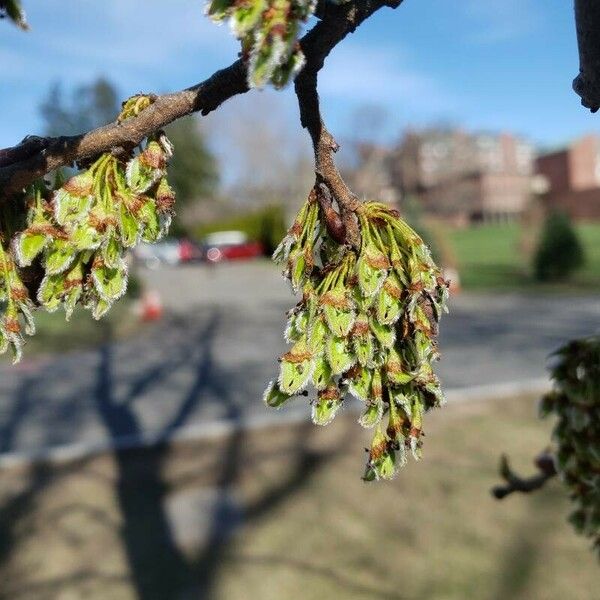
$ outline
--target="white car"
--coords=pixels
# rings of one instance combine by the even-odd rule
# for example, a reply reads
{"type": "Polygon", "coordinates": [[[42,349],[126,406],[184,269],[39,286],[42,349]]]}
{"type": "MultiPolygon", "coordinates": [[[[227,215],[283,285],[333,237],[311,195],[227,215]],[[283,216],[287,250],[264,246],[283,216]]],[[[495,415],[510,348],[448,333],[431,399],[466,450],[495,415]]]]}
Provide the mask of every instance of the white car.
{"type": "Polygon", "coordinates": [[[181,262],[180,243],[178,240],[168,238],[151,244],[142,241],[134,250],[133,253],[136,261],[140,262],[148,268],[155,269],[162,265],[177,265],[181,262]]]}

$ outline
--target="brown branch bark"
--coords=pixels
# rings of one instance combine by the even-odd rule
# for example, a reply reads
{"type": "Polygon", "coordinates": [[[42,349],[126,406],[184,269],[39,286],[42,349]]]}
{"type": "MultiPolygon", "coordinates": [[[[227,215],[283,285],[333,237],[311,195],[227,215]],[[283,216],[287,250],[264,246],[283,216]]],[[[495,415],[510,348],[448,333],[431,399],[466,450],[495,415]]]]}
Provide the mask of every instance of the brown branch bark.
{"type": "MultiPolygon", "coordinates": [[[[360,237],[356,213],[360,206],[360,201],[348,187],[342,178],[335,164],[333,155],[340,148],[326,128],[321,118],[317,88],[317,78],[315,72],[314,76],[304,77],[298,77],[296,81],[296,91],[299,103],[302,124],[308,131],[312,139],[315,161],[317,197],[323,206],[323,202],[327,197],[321,186],[331,191],[339,207],[344,231],[344,241],[357,248],[360,244],[360,237]]],[[[332,228],[328,225],[328,231],[339,241],[332,228]]],[[[329,201],[328,208],[332,207],[329,201]]]]}
{"type": "Polygon", "coordinates": [[[535,464],[539,472],[532,476],[525,478],[518,476],[511,468],[509,464],[508,459],[504,454],[501,458],[500,467],[500,474],[507,484],[496,486],[491,490],[493,496],[498,499],[502,499],[507,496],[515,492],[529,493],[541,488],[551,479],[557,475],[557,473],[552,456],[545,452],[535,458],[535,464]]]}
{"type": "MultiPolygon", "coordinates": [[[[306,65],[295,80],[295,89],[299,105],[301,124],[310,134],[315,155],[316,189],[317,197],[322,202],[326,197],[322,190],[323,184],[330,190],[338,205],[347,243],[358,248],[360,244],[360,236],[356,214],[362,204],[344,182],[335,164],[334,155],[338,150],[339,146],[324,124],[321,114],[317,85],[318,81],[318,74],[331,50],[342,40],[375,12],[384,6],[395,8],[401,4],[402,0],[364,0],[360,2],[353,2],[335,6],[330,3],[319,4],[319,13],[323,20],[301,40],[301,46],[306,58],[306,65]]],[[[328,220],[328,228],[335,240],[340,228],[330,228],[328,220]]]]}
{"type": "Polygon", "coordinates": [[[600,3],[588,0],[575,0],[575,12],[580,64],[580,72],[573,82],[573,88],[577,94],[581,96],[581,104],[595,113],[600,109],[600,3]]]}
{"type": "Polygon", "coordinates": [[[154,103],[136,117],[123,122],[110,124],[81,135],[52,138],[36,138],[32,141],[26,138],[20,145],[0,151],[0,195],[4,199],[47,173],[60,167],[69,165],[76,161],[85,160],[127,145],[137,145],[148,135],[174,121],[193,112],[199,111],[203,114],[209,113],[230,97],[247,91],[246,69],[242,61],[238,60],[230,66],[217,72],[205,81],[185,90],[157,97],[154,103]]]}
{"type": "MultiPolygon", "coordinates": [[[[53,170],[80,161],[86,161],[102,153],[137,144],[147,136],[179,118],[195,112],[205,115],[214,110],[229,98],[248,91],[245,63],[238,59],[230,66],[214,73],[210,78],[185,90],[157,97],[154,103],[136,117],[119,124],[113,123],[81,135],[51,138],[26,138],[21,144],[0,151],[0,200],[5,200],[38,178],[53,170]]],[[[354,0],[339,6],[321,2],[319,10],[320,21],[300,41],[307,58],[304,70],[312,75],[302,80],[314,80],[316,87],[316,73],[322,68],[325,58],[340,41],[376,11],[384,6],[397,7],[403,0],[354,0]]],[[[317,133],[319,156],[316,170],[325,172],[337,202],[348,200],[346,204],[348,208],[352,206],[349,194],[331,168],[331,153],[337,146],[323,127],[316,131],[309,117],[311,135],[317,133]]],[[[307,115],[313,111],[309,108],[307,115]]]]}

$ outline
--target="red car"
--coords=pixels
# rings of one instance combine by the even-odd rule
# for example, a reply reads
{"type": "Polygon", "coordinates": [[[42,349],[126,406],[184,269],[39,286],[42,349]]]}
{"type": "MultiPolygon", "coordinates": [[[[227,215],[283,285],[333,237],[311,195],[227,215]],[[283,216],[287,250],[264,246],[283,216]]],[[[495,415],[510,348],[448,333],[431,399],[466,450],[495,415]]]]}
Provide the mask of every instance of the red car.
{"type": "Polygon", "coordinates": [[[179,240],[179,245],[178,249],[179,253],[179,261],[182,263],[201,261],[204,255],[202,248],[196,243],[188,239],[183,239],[179,240]]]}
{"type": "Polygon", "coordinates": [[[255,241],[250,241],[245,233],[238,231],[224,231],[222,232],[217,232],[207,235],[203,241],[204,251],[204,255],[207,261],[213,263],[224,261],[249,259],[263,256],[264,252],[263,245],[255,241]]]}

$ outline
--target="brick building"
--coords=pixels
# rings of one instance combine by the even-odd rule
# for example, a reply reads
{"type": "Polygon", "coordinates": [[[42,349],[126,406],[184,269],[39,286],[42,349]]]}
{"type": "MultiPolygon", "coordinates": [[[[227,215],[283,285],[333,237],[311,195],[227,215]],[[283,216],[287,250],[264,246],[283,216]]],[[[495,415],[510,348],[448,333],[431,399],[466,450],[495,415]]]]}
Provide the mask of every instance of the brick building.
{"type": "Polygon", "coordinates": [[[428,212],[450,221],[461,223],[486,220],[509,220],[517,217],[525,210],[530,198],[534,159],[534,150],[530,144],[510,134],[473,134],[457,129],[429,129],[418,132],[409,132],[399,146],[392,167],[394,184],[401,190],[402,197],[415,196],[419,198],[428,212]]]}
{"type": "Polygon", "coordinates": [[[539,156],[536,162],[536,171],[546,178],[549,184],[549,190],[545,197],[549,207],[566,211],[573,219],[600,220],[600,137],[596,135],[588,135],[574,142],[565,149],[539,156]]]}
{"type": "Polygon", "coordinates": [[[356,164],[349,168],[344,170],[343,175],[351,185],[352,189],[361,197],[371,199],[377,199],[393,206],[397,205],[399,198],[399,192],[392,178],[392,163],[393,153],[388,147],[364,142],[356,145],[354,149],[356,156],[356,164]]]}

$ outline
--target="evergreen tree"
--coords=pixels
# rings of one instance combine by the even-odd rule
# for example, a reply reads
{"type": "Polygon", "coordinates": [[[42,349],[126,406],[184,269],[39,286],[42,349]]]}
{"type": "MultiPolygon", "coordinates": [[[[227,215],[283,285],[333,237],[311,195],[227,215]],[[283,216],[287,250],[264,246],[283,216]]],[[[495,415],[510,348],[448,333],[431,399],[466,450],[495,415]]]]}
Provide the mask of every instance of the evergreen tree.
{"type": "Polygon", "coordinates": [[[566,279],[575,271],[584,265],[585,259],[583,248],[575,231],[567,215],[561,212],[555,211],[549,214],[544,225],[537,250],[534,257],[534,277],[540,281],[556,281],[566,279]]]}
{"type": "Polygon", "coordinates": [[[50,136],[69,135],[75,135],[101,126],[114,121],[120,110],[120,104],[118,92],[113,84],[105,78],[100,77],[91,83],[81,85],[72,90],[67,99],[61,82],[56,82],[50,89],[47,97],[40,105],[40,112],[45,124],[45,133],[50,136]]]}
{"type": "Polygon", "coordinates": [[[218,176],[216,160],[208,148],[195,118],[190,116],[175,122],[166,129],[166,133],[178,151],[173,157],[169,166],[169,180],[176,193],[178,206],[207,197],[215,188],[218,181],[218,176]]]}

